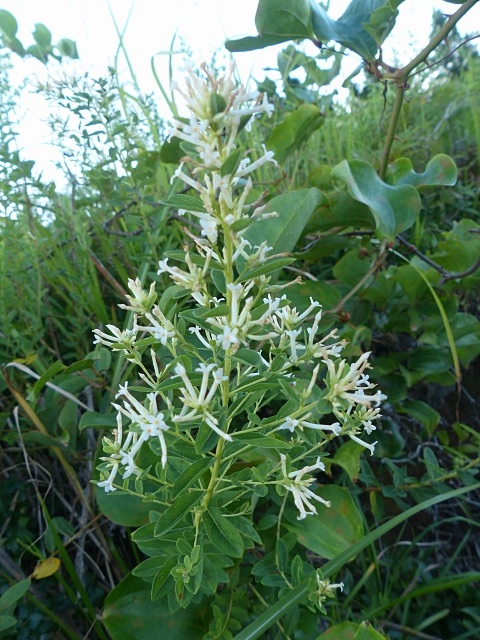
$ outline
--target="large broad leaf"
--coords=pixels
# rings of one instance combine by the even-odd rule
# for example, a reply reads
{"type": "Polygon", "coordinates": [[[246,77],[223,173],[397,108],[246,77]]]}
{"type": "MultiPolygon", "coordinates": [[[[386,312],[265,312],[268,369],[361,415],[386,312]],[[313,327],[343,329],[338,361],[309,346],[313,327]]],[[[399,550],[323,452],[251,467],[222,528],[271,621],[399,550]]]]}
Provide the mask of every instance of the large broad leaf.
{"type": "Polygon", "coordinates": [[[317,106],[310,104],[305,104],[287,115],[283,121],[273,129],[266,143],[267,148],[273,151],[278,162],[283,163],[290,155],[307,141],[314,131],[321,127],[325,118],[317,106]]]}
{"type": "Polygon", "coordinates": [[[373,60],[378,49],[393,27],[398,13],[397,8],[403,0],[352,0],[343,15],[337,20],[332,19],[324,9],[314,0],[259,0],[255,21],[259,36],[227,41],[226,46],[230,51],[245,51],[262,48],[290,40],[301,39],[309,39],[315,42],[325,42],[334,41],[354,51],[367,60],[373,60]]]}
{"type": "Polygon", "coordinates": [[[454,161],[447,154],[438,154],[429,161],[423,173],[416,173],[413,169],[412,162],[406,158],[399,158],[390,165],[388,177],[390,182],[396,185],[409,184],[417,188],[425,186],[455,186],[458,175],[458,171],[454,161]]]}
{"type": "Polygon", "coordinates": [[[169,640],[201,640],[207,632],[211,616],[210,603],[204,602],[201,606],[191,604],[187,610],[180,610],[172,614],[169,609],[166,599],[151,601],[150,586],[141,579],[129,575],[117,586],[110,593],[106,598],[103,619],[106,628],[112,640],[152,640],[156,638],[165,638],[169,640]]]}
{"type": "Polygon", "coordinates": [[[367,205],[375,220],[378,235],[382,238],[392,241],[396,235],[412,226],[420,213],[421,203],[418,193],[414,187],[408,184],[393,186],[382,181],[371,165],[362,161],[355,161],[349,162],[345,160],[333,169],[332,175],[346,183],[350,194],[354,199],[367,205]]]}
{"type": "Polygon", "coordinates": [[[101,488],[96,487],[95,492],[96,499],[99,510],[111,521],[122,526],[135,527],[148,523],[149,519],[149,513],[152,509],[151,504],[142,502],[141,498],[136,496],[117,492],[106,492],[101,488]]]}
{"type": "Polygon", "coordinates": [[[249,226],[243,235],[253,246],[258,246],[265,240],[272,249],[271,255],[279,253],[290,253],[294,248],[312,214],[325,200],[321,191],[315,188],[302,189],[278,196],[269,201],[264,212],[277,212],[276,216],[255,222],[249,226]]]}
{"type": "Polygon", "coordinates": [[[363,522],[362,517],[352,498],[350,493],[347,489],[333,485],[318,486],[315,491],[319,496],[331,502],[331,507],[329,508],[319,506],[317,516],[309,516],[297,524],[289,524],[288,529],[297,534],[299,542],[308,549],[326,559],[331,559],[361,539],[363,535],[363,522]]]}

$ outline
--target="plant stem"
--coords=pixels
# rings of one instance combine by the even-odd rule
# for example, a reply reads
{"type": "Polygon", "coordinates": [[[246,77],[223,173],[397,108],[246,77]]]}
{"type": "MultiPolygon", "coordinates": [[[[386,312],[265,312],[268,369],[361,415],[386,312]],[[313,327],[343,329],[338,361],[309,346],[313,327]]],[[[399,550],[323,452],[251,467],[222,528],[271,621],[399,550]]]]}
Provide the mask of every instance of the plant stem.
{"type": "Polygon", "coordinates": [[[392,147],[395,136],[395,133],[402,107],[406,83],[402,82],[398,84],[397,83],[395,100],[390,118],[387,134],[382,153],[381,162],[379,170],[379,175],[382,180],[385,180],[390,157],[392,147]]]}
{"type": "Polygon", "coordinates": [[[217,444],[215,455],[215,462],[211,472],[209,483],[199,509],[195,513],[194,525],[197,533],[201,522],[203,514],[207,509],[213,495],[222,462],[222,456],[225,443],[225,439],[220,438],[217,444]]]}

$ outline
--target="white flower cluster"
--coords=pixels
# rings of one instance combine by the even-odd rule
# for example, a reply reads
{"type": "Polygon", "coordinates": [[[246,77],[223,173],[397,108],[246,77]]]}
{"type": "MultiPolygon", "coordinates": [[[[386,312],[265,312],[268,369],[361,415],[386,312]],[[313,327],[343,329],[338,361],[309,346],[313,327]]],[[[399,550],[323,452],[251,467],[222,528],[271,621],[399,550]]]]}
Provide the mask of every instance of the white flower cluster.
{"type": "MultiPolygon", "coordinates": [[[[252,182],[248,174],[273,160],[271,152],[265,151],[253,162],[236,147],[239,130],[257,114],[271,115],[272,107],[265,98],[235,85],[233,64],[223,78],[214,78],[204,66],[200,75],[190,67],[185,87],[178,88],[191,112],[189,118],[179,120],[171,134],[187,144],[188,154],[172,178],[198,194],[189,198],[193,208],[179,210],[180,215],[189,215],[198,222],[199,235],[187,234],[194,246],[185,249],[181,267],[171,265],[167,257],[160,261],[158,273],[166,275],[189,295],[195,311],[187,321],[187,331],[181,330],[174,315],[157,304],[154,284],[145,291],[138,279],[129,281],[128,305],[120,305],[134,313],[133,328],[123,331],[112,325],[107,325],[109,333],[95,329],[95,341],[121,353],[140,368],[139,376],[150,390],[142,404],[124,384],[116,395],[117,427],[113,439],[105,439],[99,486],[113,492],[117,473],[124,479],[142,474],[137,458],[145,442],[160,453],[162,468],[167,464],[167,444],[197,428],[205,424],[225,443],[232,441],[228,408],[236,397],[236,385],[265,371],[295,387],[297,371],[314,366],[309,383],[299,394],[297,408],[276,422],[274,430],[300,436],[305,428],[312,429],[329,438],[344,434],[373,452],[374,446],[358,437],[364,431],[369,435],[375,428],[372,421],[380,416],[379,403],[386,397],[379,392],[371,393],[375,386],[364,372],[369,366],[367,352],[351,365],[339,357],[345,344],[333,331],[322,337],[318,337],[322,314],[319,303],[311,298],[309,307],[302,312],[289,305],[285,294],[278,295],[283,286],[271,284],[270,277],[260,275],[252,279],[242,275],[274,258],[266,242],[253,246],[243,235],[249,224],[265,215],[263,208],[250,203],[252,182]],[[336,422],[324,425],[316,420],[313,400],[309,399],[320,380],[336,422]],[[236,355],[243,348],[256,352],[261,366],[234,364],[236,355]],[[160,371],[154,346],[167,348],[171,356],[171,363],[160,371]],[[160,383],[173,376],[175,390],[162,393],[160,383]],[[152,367],[146,368],[143,360],[146,346],[152,346],[150,353],[152,367]],[[197,350],[196,362],[189,368],[192,350],[197,350]],[[213,284],[212,271],[222,275],[213,284]]],[[[280,484],[292,494],[300,519],[317,512],[313,501],[330,506],[310,488],[316,479],[310,473],[325,469],[319,457],[314,465],[287,472],[286,457],[280,457],[280,484]]]]}

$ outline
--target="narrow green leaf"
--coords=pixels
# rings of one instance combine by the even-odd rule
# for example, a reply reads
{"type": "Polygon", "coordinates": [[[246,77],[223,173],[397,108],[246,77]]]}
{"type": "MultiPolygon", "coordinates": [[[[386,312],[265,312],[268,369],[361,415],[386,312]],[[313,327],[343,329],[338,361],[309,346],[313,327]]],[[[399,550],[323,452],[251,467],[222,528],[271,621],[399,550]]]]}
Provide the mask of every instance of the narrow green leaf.
{"type": "Polygon", "coordinates": [[[165,203],[166,205],[173,206],[179,209],[184,209],[187,211],[191,211],[204,212],[204,206],[200,198],[193,196],[185,194],[177,194],[170,197],[165,203]]]}
{"type": "Polygon", "coordinates": [[[207,471],[213,460],[213,458],[202,458],[191,464],[180,474],[175,482],[173,489],[173,497],[177,496],[181,491],[189,487],[207,471]]]}
{"type": "Polygon", "coordinates": [[[8,588],[0,597],[0,611],[8,608],[16,604],[24,595],[28,590],[30,586],[31,582],[30,578],[26,578],[8,588]]]}
{"type": "Polygon", "coordinates": [[[44,372],[42,376],[38,379],[33,388],[33,393],[35,397],[36,397],[48,381],[49,382],[53,378],[60,372],[63,372],[65,369],[65,365],[60,361],[56,361],[44,372]]]}
{"type": "Polygon", "coordinates": [[[211,505],[203,515],[203,521],[207,534],[215,549],[231,557],[242,557],[244,550],[244,546],[242,536],[231,522],[227,518],[223,516],[220,510],[216,507],[211,505]]]}
{"type": "Polygon", "coordinates": [[[112,414],[104,414],[99,412],[89,411],[83,414],[80,419],[79,428],[82,432],[82,430],[87,428],[106,429],[111,429],[115,428],[116,424],[116,416],[112,414]]]}
{"type": "Polygon", "coordinates": [[[285,449],[290,448],[291,445],[284,441],[273,437],[259,434],[245,433],[240,432],[233,434],[234,440],[258,448],[272,448],[285,449]]]}
{"type": "Polygon", "coordinates": [[[237,283],[246,282],[263,275],[275,272],[292,263],[295,259],[292,257],[282,257],[276,258],[268,259],[263,263],[260,266],[241,272],[235,282],[237,283]]]}
{"type": "Polygon", "coordinates": [[[171,576],[171,570],[177,565],[178,559],[175,557],[171,557],[167,558],[164,558],[164,563],[163,565],[156,574],[152,582],[151,595],[152,600],[154,600],[160,596],[159,592],[171,576]]]}
{"type": "Polygon", "coordinates": [[[243,148],[239,148],[232,152],[228,158],[224,162],[220,170],[221,175],[224,176],[232,174],[235,174],[243,157],[245,156],[245,152],[243,148]]]}
{"type": "Polygon", "coordinates": [[[155,524],[154,533],[155,537],[160,537],[172,529],[186,517],[190,512],[192,508],[199,500],[201,496],[201,492],[188,492],[175,499],[174,503],[168,507],[166,511],[162,513],[155,524]]]}

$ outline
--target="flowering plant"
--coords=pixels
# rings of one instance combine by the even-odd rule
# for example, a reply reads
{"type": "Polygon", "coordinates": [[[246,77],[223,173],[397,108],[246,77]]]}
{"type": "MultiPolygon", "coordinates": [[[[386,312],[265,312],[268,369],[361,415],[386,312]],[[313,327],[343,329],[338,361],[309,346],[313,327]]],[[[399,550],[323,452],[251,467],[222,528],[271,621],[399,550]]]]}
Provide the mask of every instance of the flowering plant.
{"type": "MultiPolygon", "coordinates": [[[[245,550],[266,547],[270,534],[262,537],[260,531],[277,531],[273,564],[278,574],[274,586],[287,589],[313,569],[297,555],[288,569],[280,558],[293,549],[291,529],[337,505],[324,497],[316,481],[325,477],[330,441],[347,438],[373,453],[376,442],[369,442],[384,396],[368,378],[369,352],[350,364],[342,355],[345,344],[333,329],[322,336],[322,309],[313,298],[303,311],[289,303],[289,284],[277,280],[280,270],[293,260],[284,253],[276,253],[259,231],[259,222],[277,214],[255,200],[252,176],[262,165],[275,162],[272,153],[264,149],[251,160],[239,143],[242,130],[250,127],[257,114],[271,115],[272,107],[264,97],[235,84],[233,66],[219,79],[204,66],[198,72],[189,67],[184,87],[177,87],[188,108],[190,117],[178,120],[171,135],[181,140],[185,156],[171,181],[185,190],[169,200],[189,222],[183,250],[169,253],[159,264],[158,274],[168,276],[170,283],[159,298],[154,282],[146,289],[139,279],[129,280],[128,304],[120,305],[133,313],[132,328],[123,331],[112,325],[97,331],[95,341],[121,353],[138,371],[133,384],[125,382],[116,393],[117,426],[112,436],[104,438],[98,485],[108,492],[122,491],[140,496],[150,507],[150,522],[134,532],[134,540],[148,557],[133,573],[152,582],[152,598],[166,597],[172,611],[208,596],[219,599],[213,613],[211,637],[228,637],[228,624],[235,628],[232,615],[226,617],[217,585],[238,583],[239,558],[246,558],[245,550]]],[[[333,591],[318,580],[312,580],[313,594],[322,586],[330,596],[333,591]]],[[[268,554],[251,571],[259,576],[268,554]]],[[[315,598],[323,608],[324,596],[315,598]]],[[[253,553],[247,563],[255,565],[253,553]]]]}

